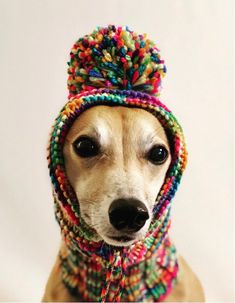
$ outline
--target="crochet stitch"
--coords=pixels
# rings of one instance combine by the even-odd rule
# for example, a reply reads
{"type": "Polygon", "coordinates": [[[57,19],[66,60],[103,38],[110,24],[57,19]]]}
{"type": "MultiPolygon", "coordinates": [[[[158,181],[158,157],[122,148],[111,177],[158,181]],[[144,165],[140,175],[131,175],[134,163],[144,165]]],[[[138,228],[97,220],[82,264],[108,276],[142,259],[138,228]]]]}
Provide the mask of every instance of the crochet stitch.
{"type": "Polygon", "coordinates": [[[70,98],[57,117],[51,133],[48,151],[48,160],[53,189],[55,212],[56,218],[60,226],[63,238],[66,245],[60,252],[60,265],[62,280],[71,293],[83,301],[155,301],[160,301],[165,298],[172,288],[177,276],[178,268],[176,251],[168,236],[168,231],[170,224],[170,217],[171,201],[176,191],[186,164],[187,154],[182,129],[172,113],[154,94],[158,94],[161,78],[166,70],[154,44],[143,35],[138,35],[125,27],[116,27],[111,25],[106,28],[97,28],[92,34],[78,40],[73,47],[69,67],[68,87],[70,91],[70,98]],[[96,231],[85,223],[80,215],[79,206],[79,199],[76,195],[66,175],[63,153],[63,147],[66,136],[74,121],[88,108],[99,105],[116,106],[138,107],[146,110],[158,118],[165,130],[171,147],[172,159],[171,163],[153,209],[153,218],[148,231],[144,240],[135,242],[129,247],[123,247],[119,248],[108,245],[102,240],[95,240],[96,231]]]}

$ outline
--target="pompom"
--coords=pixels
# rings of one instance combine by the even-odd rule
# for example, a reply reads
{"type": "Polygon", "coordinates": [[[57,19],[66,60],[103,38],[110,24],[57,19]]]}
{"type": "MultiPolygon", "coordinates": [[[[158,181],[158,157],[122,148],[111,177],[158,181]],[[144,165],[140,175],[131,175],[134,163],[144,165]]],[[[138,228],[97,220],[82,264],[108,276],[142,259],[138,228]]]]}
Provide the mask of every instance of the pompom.
{"type": "Polygon", "coordinates": [[[161,78],[165,75],[166,69],[164,61],[160,59],[159,50],[152,41],[146,38],[146,34],[140,35],[132,31],[127,27],[117,27],[112,24],[107,27],[98,27],[90,35],[86,35],[78,40],[74,45],[70,53],[70,59],[68,71],[69,76],[68,79],[69,99],[70,98],[82,91],[87,91],[96,88],[104,88],[126,90],[133,90],[140,91],[155,95],[159,94],[161,83],[161,78]]]}

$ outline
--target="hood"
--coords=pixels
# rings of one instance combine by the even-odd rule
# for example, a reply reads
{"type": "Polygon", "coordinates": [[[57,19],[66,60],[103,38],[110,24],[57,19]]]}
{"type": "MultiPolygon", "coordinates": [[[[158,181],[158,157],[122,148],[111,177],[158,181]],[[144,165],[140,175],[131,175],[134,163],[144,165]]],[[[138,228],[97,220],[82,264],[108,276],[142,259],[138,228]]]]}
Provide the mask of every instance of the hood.
{"type": "Polygon", "coordinates": [[[66,136],[74,121],[86,110],[91,107],[102,105],[112,106],[114,111],[116,106],[138,107],[149,112],[159,120],[165,130],[170,144],[172,160],[161,189],[158,195],[153,211],[153,218],[148,231],[144,240],[133,244],[130,253],[140,260],[145,256],[147,252],[151,255],[159,246],[167,233],[170,223],[170,213],[171,203],[179,184],[186,164],[187,154],[182,129],[174,115],[158,98],[161,86],[161,80],[166,71],[164,61],[160,59],[159,51],[152,41],[146,38],[146,35],[139,35],[125,27],[116,27],[112,25],[105,28],[98,27],[94,32],[79,39],[74,45],[71,51],[68,71],[69,75],[68,80],[69,98],[57,117],[52,128],[48,150],[48,165],[53,188],[56,218],[60,226],[65,242],[71,249],[81,251],[85,254],[90,255],[95,254],[101,256],[105,259],[109,259],[113,248],[101,241],[95,241],[94,236],[96,232],[85,223],[80,214],[79,205],[79,199],[76,195],[66,175],[63,153],[63,148],[66,136]]]}

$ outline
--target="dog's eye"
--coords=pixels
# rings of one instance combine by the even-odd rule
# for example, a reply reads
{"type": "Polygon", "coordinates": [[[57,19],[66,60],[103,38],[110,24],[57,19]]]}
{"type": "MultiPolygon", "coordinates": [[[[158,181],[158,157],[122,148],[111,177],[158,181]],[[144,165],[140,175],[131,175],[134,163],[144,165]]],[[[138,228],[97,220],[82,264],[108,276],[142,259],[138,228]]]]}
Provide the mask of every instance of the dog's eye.
{"type": "Polygon", "coordinates": [[[80,136],[73,144],[73,146],[76,153],[81,157],[91,157],[96,156],[99,152],[99,146],[97,142],[95,142],[95,140],[85,136],[80,136]]]}
{"type": "Polygon", "coordinates": [[[168,152],[166,148],[162,145],[154,145],[150,150],[147,155],[147,159],[154,164],[157,165],[163,164],[166,160],[168,156],[168,152]]]}

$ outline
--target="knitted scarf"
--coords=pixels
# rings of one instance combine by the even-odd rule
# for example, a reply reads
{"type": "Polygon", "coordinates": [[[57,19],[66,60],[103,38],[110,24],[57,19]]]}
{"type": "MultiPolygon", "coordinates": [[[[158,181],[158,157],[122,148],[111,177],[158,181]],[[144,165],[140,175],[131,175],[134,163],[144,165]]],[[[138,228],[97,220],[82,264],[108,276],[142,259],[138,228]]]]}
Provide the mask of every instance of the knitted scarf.
{"type": "Polygon", "coordinates": [[[161,301],[168,295],[177,277],[178,267],[176,251],[168,236],[168,231],[170,224],[171,201],[176,191],[186,164],[187,154],[182,130],[172,112],[155,96],[158,92],[162,74],[165,69],[156,48],[143,36],[130,31],[127,27],[118,27],[110,26],[106,28],[98,28],[90,35],[80,39],[74,46],[70,55],[68,87],[70,92],[69,100],[60,112],[53,125],[48,148],[48,164],[52,183],[56,218],[60,226],[65,245],[60,251],[60,269],[62,280],[70,293],[81,301],[99,301],[103,302],[134,301],[161,301]],[[63,147],[67,133],[75,120],[88,108],[99,105],[115,106],[137,107],[146,110],[158,118],[167,135],[171,150],[172,161],[169,168],[153,209],[153,217],[145,239],[134,243],[129,247],[116,247],[108,245],[102,240],[96,240],[96,231],[86,224],[80,214],[79,201],[66,175],[63,153],[63,147]],[[118,76],[122,74],[122,80],[117,80],[118,76]],[[113,59],[119,54],[118,62],[113,59]],[[112,62],[113,66],[103,64],[112,62]],[[122,57],[121,47],[125,50],[122,57]],[[126,65],[128,57],[130,62],[126,65]]]}

